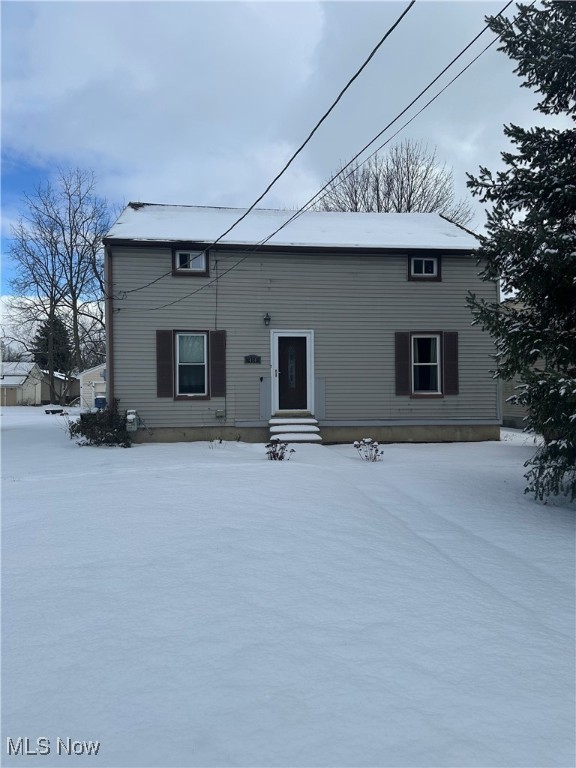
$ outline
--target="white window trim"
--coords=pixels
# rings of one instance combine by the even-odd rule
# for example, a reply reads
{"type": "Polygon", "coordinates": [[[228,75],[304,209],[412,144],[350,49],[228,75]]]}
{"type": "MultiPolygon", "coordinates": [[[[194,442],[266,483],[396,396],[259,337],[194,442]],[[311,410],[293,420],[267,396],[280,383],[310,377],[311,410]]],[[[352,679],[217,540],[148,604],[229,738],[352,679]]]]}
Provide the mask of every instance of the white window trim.
{"type": "Polygon", "coordinates": [[[411,334],[410,347],[411,388],[412,394],[417,395],[441,395],[443,382],[441,377],[442,369],[442,363],[441,356],[442,352],[441,339],[441,335],[432,333],[428,334],[424,333],[411,334]],[[436,364],[437,372],[437,378],[438,386],[437,390],[415,390],[415,378],[414,374],[416,366],[431,366],[436,364]],[[415,339],[431,338],[436,339],[437,349],[437,359],[436,363],[418,363],[414,362],[415,356],[415,339]]]}
{"type": "MultiPolygon", "coordinates": [[[[191,398],[198,397],[206,397],[208,394],[208,334],[200,332],[183,332],[175,334],[175,342],[176,376],[175,389],[177,397],[187,397],[191,398]],[[204,391],[201,393],[188,393],[180,392],[179,385],[179,369],[180,367],[179,352],[180,347],[178,339],[182,336],[194,336],[203,338],[204,346],[204,391]]],[[[201,365],[192,363],[183,363],[183,365],[201,365]]]]}
{"type": "Polygon", "coordinates": [[[177,271],[182,272],[196,272],[203,273],[207,271],[207,252],[190,250],[177,250],[175,253],[175,266],[177,271]],[[191,257],[190,261],[201,254],[203,258],[201,267],[183,267],[179,266],[179,257],[182,255],[186,255],[191,257]]]}
{"type": "Polygon", "coordinates": [[[433,279],[438,277],[438,257],[422,256],[412,256],[410,259],[410,276],[420,279],[433,279]],[[414,269],[414,262],[420,259],[423,263],[423,270],[425,269],[424,264],[426,261],[430,261],[434,264],[434,269],[433,273],[427,273],[424,271],[421,273],[416,273],[414,269]]]}

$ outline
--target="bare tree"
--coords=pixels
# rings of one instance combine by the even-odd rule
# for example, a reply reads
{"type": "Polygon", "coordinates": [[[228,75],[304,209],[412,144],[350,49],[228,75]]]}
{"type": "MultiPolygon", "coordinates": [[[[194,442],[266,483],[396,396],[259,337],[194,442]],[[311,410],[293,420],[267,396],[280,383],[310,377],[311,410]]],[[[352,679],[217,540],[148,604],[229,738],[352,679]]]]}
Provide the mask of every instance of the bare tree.
{"type": "Polygon", "coordinates": [[[106,361],[106,345],[105,330],[102,322],[98,319],[87,317],[81,318],[83,365],[85,369],[97,366],[106,361]]]}
{"type": "Polygon", "coordinates": [[[22,362],[27,360],[26,354],[22,351],[13,347],[13,346],[2,339],[0,339],[0,360],[3,362],[22,362]]]}
{"type": "MultiPolygon", "coordinates": [[[[86,357],[93,361],[94,338],[102,339],[104,331],[103,300],[104,293],[102,239],[111,224],[107,202],[95,194],[95,178],[92,172],[76,169],[71,171],[60,171],[54,184],[47,182],[39,186],[32,195],[26,195],[23,201],[26,211],[12,230],[9,251],[16,266],[16,276],[10,283],[14,295],[11,310],[21,329],[19,341],[32,338],[31,330],[39,324],[46,322],[52,326],[56,317],[64,322],[69,331],[72,345],[72,362],[76,371],[85,368],[86,357]]],[[[53,379],[53,371],[49,363],[49,376],[53,379]]]]}
{"type": "Polygon", "coordinates": [[[435,149],[431,150],[421,142],[407,140],[393,146],[386,155],[376,154],[363,164],[357,161],[344,170],[341,166],[338,176],[330,182],[324,194],[315,205],[316,210],[333,211],[401,212],[438,212],[457,224],[464,225],[472,219],[472,210],[469,204],[456,198],[452,171],[438,162],[435,149]]]}

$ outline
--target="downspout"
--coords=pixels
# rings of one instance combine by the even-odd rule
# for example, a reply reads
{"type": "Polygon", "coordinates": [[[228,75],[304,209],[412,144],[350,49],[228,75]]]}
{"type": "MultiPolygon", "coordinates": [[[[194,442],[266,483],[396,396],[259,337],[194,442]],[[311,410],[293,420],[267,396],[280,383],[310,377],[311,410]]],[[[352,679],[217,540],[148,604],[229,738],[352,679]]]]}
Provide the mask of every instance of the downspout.
{"type": "Polygon", "coordinates": [[[114,402],[114,349],[113,316],[114,311],[113,302],[113,278],[112,255],[111,245],[105,244],[105,259],[104,270],[106,295],[105,300],[105,317],[106,339],[106,369],[107,401],[108,405],[112,406],[114,402]]]}

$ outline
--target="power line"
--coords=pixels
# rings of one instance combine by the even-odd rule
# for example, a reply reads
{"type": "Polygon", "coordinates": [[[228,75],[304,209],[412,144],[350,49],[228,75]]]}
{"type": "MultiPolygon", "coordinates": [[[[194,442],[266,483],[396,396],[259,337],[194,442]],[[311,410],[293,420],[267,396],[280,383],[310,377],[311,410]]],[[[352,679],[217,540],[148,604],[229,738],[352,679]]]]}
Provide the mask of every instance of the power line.
{"type": "Polygon", "coordinates": [[[412,0],[406,8],[377,44],[360,68],[350,79],[341,91],[333,103],[321,118],[316,124],[305,140],[293,154],[282,169],[270,183],[264,191],[240,217],[216,240],[209,247],[214,246],[243,220],[256,206],[265,196],[284,173],[309,142],[322,124],[332,112],[345,93],[359,76],[385,41],[399,24],[404,17],[415,4],[416,0],[412,0]]]}
{"type": "MultiPolygon", "coordinates": [[[[369,142],[344,166],[332,177],[327,181],[325,185],[302,206],[279,228],[268,237],[271,238],[309,208],[326,189],[376,141],[410,109],[442,76],[479,38],[489,28],[488,25],[477,35],[473,39],[412,101],[369,142]]],[[[361,165],[376,154],[434,101],[480,57],[492,45],[499,40],[499,35],[487,46],[442,89],[394,134],[370,155],[362,161],[361,165]]],[[[500,15],[512,4],[513,0],[510,0],[497,15],[500,15]]],[[[340,183],[351,175],[349,174],[342,179],[340,183]]]]}
{"type": "MultiPolygon", "coordinates": [[[[228,269],[222,272],[219,276],[182,297],[157,307],[151,308],[145,311],[156,311],[173,305],[180,302],[209,287],[230,272],[242,264],[248,257],[254,253],[289,224],[305,212],[327,188],[335,180],[390,127],[399,120],[414,103],[435,84],[438,80],[479,38],[490,26],[486,25],[473,39],[414,99],[367,144],[316,193],[288,219],[279,227],[264,239],[251,247],[249,252],[228,269]]],[[[449,87],[465,72],[494,44],[498,41],[500,36],[497,36],[448,83],[411,118],[386,141],[382,144],[370,155],[362,161],[361,165],[379,151],[394,138],[408,125],[427,108],[449,87]]],[[[510,0],[496,16],[500,16],[514,1],[510,0]]],[[[349,173],[342,181],[349,177],[349,173]]]]}
{"type": "MultiPolygon", "coordinates": [[[[360,162],[358,167],[364,164],[378,153],[411,123],[441,95],[489,49],[493,45],[499,40],[499,36],[493,40],[462,69],[416,113],[407,121],[391,136],[381,144],[369,155],[360,162]]],[[[287,221],[266,239],[269,239],[286,226],[297,218],[303,213],[307,212],[312,206],[326,197],[328,192],[318,198],[336,178],[357,159],[359,155],[356,155],[349,163],[344,166],[336,176],[332,177],[322,189],[318,192],[287,221]]],[[[355,169],[342,178],[336,186],[342,183],[354,173],[355,169]]]]}
{"type": "MultiPolygon", "coordinates": [[[[198,255],[202,255],[219,242],[237,226],[242,220],[246,218],[249,214],[266,195],[286,171],[311,140],[320,127],[332,112],[345,94],[367,66],[387,39],[414,5],[417,0],[411,0],[408,5],[393,24],[389,28],[354,75],[347,82],[329,108],[317,122],[305,139],[262,193],[238,219],[224,232],[198,255]]],[[[170,271],[143,286],[122,293],[126,294],[133,293],[149,286],[172,273],[170,271]]]]}

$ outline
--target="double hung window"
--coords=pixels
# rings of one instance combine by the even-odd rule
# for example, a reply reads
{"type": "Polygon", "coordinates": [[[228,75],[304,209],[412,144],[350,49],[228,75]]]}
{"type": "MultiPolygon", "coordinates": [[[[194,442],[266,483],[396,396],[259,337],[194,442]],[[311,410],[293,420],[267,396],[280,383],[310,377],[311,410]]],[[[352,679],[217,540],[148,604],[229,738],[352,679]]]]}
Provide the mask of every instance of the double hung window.
{"type": "Polygon", "coordinates": [[[190,396],[197,395],[204,396],[208,394],[207,360],[207,333],[176,333],[176,396],[190,396]]]}
{"type": "Polygon", "coordinates": [[[424,335],[412,335],[412,394],[441,394],[441,362],[440,357],[441,353],[440,336],[436,334],[424,335]]]}
{"type": "Polygon", "coordinates": [[[179,400],[199,400],[226,396],[226,330],[207,331],[199,330],[178,330],[158,329],[156,333],[156,366],[157,382],[156,393],[158,398],[173,398],[179,400]]]}
{"type": "Polygon", "coordinates": [[[395,387],[396,395],[417,398],[454,396],[459,394],[459,374],[458,331],[400,331],[395,333],[395,387]]]}

